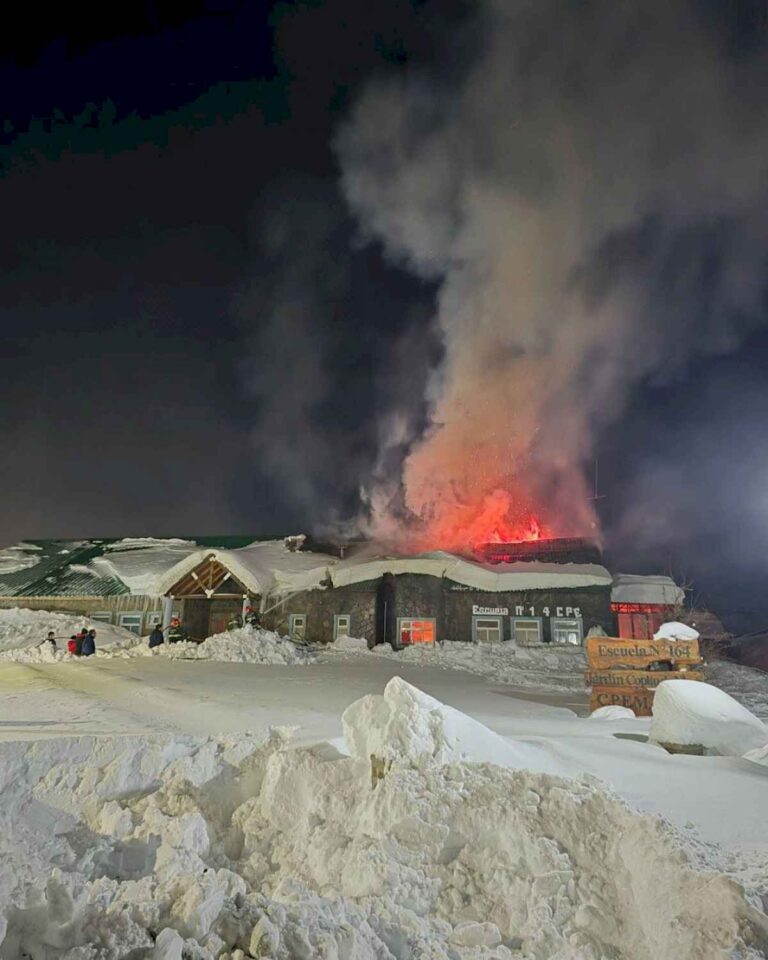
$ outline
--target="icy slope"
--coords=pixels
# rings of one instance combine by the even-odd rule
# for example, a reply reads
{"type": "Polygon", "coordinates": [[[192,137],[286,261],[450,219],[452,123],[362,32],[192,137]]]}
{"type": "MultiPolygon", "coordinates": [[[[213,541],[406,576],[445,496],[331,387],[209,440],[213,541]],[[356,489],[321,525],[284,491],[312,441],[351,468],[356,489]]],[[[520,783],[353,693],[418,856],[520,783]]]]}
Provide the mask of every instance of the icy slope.
{"type": "Polygon", "coordinates": [[[77,960],[168,958],[263,957],[278,960],[616,960],[753,960],[765,954],[766,920],[734,882],[711,870],[704,847],[686,849],[679,835],[657,818],[637,814],[591,778],[570,779],[454,758],[495,750],[495,735],[399,680],[345,712],[345,726],[353,757],[336,759],[331,750],[291,749],[282,736],[220,739],[89,738],[3,745],[0,749],[0,936],[0,959],[77,960]],[[417,726],[416,736],[392,726],[400,710],[417,726]]]}

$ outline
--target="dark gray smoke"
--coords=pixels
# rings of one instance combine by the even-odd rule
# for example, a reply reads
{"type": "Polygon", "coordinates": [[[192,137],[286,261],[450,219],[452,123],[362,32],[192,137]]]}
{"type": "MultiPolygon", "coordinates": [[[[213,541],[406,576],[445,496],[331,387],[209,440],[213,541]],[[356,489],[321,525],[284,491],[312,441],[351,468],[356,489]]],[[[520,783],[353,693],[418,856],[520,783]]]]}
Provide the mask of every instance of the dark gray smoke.
{"type": "MultiPolygon", "coordinates": [[[[493,525],[515,527],[535,513],[553,533],[583,533],[596,527],[583,476],[599,432],[619,417],[639,384],[663,380],[701,355],[732,352],[765,317],[761,299],[765,288],[768,182],[768,59],[763,48],[744,49],[713,5],[637,3],[485,0],[466,41],[429,68],[368,86],[336,141],[346,199],[367,236],[381,240],[391,257],[417,275],[439,281],[438,320],[445,342],[445,359],[424,387],[435,424],[406,456],[402,476],[408,507],[431,521],[431,537],[445,545],[493,525]]],[[[374,497],[385,529],[388,496],[374,497]]]]}

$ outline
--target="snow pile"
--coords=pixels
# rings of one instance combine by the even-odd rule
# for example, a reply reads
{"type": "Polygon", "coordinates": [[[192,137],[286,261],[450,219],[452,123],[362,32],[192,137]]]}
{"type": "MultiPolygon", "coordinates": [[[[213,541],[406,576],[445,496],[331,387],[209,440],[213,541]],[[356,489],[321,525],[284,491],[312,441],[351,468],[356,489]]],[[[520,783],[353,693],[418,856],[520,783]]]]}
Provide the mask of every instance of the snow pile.
{"type": "Polygon", "coordinates": [[[675,679],[663,681],[655,692],[649,738],[655,742],[685,745],[701,745],[725,755],[739,756],[768,744],[768,728],[748,710],[722,690],[703,682],[675,679]]]}
{"type": "Polygon", "coordinates": [[[596,709],[589,715],[588,719],[593,720],[610,720],[635,719],[635,714],[633,710],[627,707],[616,705],[607,705],[596,709]]]}
{"type": "Polygon", "coordinates": [[[592,779],[573,780],[485,763],[437,762],[454,755],[445,745],[471,730],[474,745],[491,746],[484,733],[399,681],[375,704],[353,705],[344,718],[354,757],[331,760],[311,750],[287,749],[282,737],[210,740],[123,738],[89,738],[0,745],[0,915],[0,957],[82,960],[267,957],[273,960],[408,960],[604,960],[758,960],[766,946],[766,917],[750,904],[741,887],[708,868],[703,853],[685,853],[680,837],[663,821],[635,813],[592,779]],[[393,725],[398,704],[425,735],[411,740],[393,725]],[[390,765],[372,778],[370,748],[387,748],[390,765]]]}
{"type": "Polygon", "coordinates": [[[344,635],[339,637],[328,647],[335,652],[348,652],[355,653],[368,651],[368,641],[364,638],[351,637],[344,635]]]}
{"type": "MultiPolygon", "coordinates": [[[[512,743],[470,717],[430,696],[398,677],[394,677],[386,686],[383,695],[367,695],[348,707],[342,717],[345,740],[353,755],[364,759],[374,757],[387,764],[399,759],[414,761],[426,759],[442,764],[465,760],[493,762],[516,768],[532,767],[541,769],[544,758],[539,746],[530,746],[520,741],[512,743]]],[[[549,772],[558,772],[554,762],[549,765],[549,772]]]]}
{"type": "Polygon", "coordinates": [[[693,628],[688,625],[674,621],[662,623],[659,629],[654,635],[654,640],[689,641],[694,641],[699,639],[700,634],[693,628]]]}
{"type": "Polygon", "coordinates": [[[182,642],[150,648],[146,637],[139,646],[104,654],[128,659],[143,656],[164,656],[171,659],[206,660],[221,662],[296,665],[314,663],[316,658],[310,650],[270,631],[245,627],[211,636],[201,643],[182,642]]]}
{"type": "Polygon", "coordinates": [[[726,660],[711,659],[707,664],[706,669],[707,680],[727,693],[762,719],[768,720],[768,673],[760,670],[726,660]]]}
{"type": "Polygon", "coordinates": [[[294,665],[311,663],[316,659],[310,650],[272,631],[245,627],[214,635],[199,644],[190,643],[171,645],[162,649],[170,656],[179,656],[183,658],[232,662],[294,665]]]}
{"type": "Polygon", "coordinates": [[[96,647],[122,648],[137,643],[137,638],[127,630],[78,615],[16,608],[0,609],[0,661],[29,662],[52,662],[63,659],[71,659],[67,651],[67,640],[83,627],[96,629],[96,647]],[[56,634],[58,651],[54,654],[45,640],[50,630],[56,634]]]}

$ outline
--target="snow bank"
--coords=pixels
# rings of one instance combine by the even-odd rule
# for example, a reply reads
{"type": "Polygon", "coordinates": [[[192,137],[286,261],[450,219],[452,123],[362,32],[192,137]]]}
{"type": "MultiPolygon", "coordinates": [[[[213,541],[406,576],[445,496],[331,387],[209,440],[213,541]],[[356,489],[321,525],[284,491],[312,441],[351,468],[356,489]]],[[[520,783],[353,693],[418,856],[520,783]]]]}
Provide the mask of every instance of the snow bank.
{"type": "Polygon", "coordinates": [[[462,670],[491,678],[498,682],[528,688],[574,691],[583,691],[586,659],[582,648],[520,648],[509,642],[494,644],[478,644],[453,641],[441,645],[417,644],[395,652],[389,644],[380,644],[369,650],[364,641],[351,645],[330,644],[325,650],[335,656],[363,654],[397,659],[402,663],[441,667],[445,669],[462,670]]]}
{"type": "Polygon", "coordinates": [[[659,640],[693,641],[698,640],[700,635],[698,631],[688,625],[674,621],[662,623],[659,629],[654,635],[654,639],[659,640]]]}
{"type": "Polygon", "coordinates": [[[308,649],[274,632],[265,630],[254,630],[248,626],[208,637],[202,644],[176,644],[165,648],[170,656],[178,655],[186,658],[233,662],[277,664],[289,664],[293,665],[312,663],[316,658],[308,649]]]}
{"type": "Polygon", "coordinates": [[[739,756],[768,743],[768,728],[748,710],[722,690],[703,682],[675,679],[661,682],[655,693],[649,734],[651,741],[685,745],[702,745],[725,755],[739,756]]]}
{"type": "Polygon", "coordinates": [[[130,646],[138,641],[134,634],[122,628],[90,619],[79,615],[15,608],[0,610],[0,660],[10,660],[18,662],[52,662],[70,658],[67,652],[67,640],[83,627],[96,629],[96,647],[118,648],[130,646]],[[56,633],[58,652],[54,654],[45,640],[49,631],[56,633]]]}
{"type": "Polygon", "coordinates": [[[493,762],[516,768],[549,766],[550,772],[558,772],[554,762],[547,765],[540,748],[519,742],[513,743],[495,733],[479,722],[430,696],[398,677],[387,682],[383,695],[367,695],[348,707],[342,716],[344,735],[352,755],[367,761],[371,756],[387,764],[396,759],[414,761],[426,759],[442,764],[465,760],[493,762]]]}
{"type": "Polygon", "coordinates": [[[387,748],[392,764],[372,780],[370,758],[361,755],[329,761],[311,750],[289,749],[280,736],[220,739],[91,738],[0,744],[0,959],[77,960],[267,957],[273,960],[569,960],[757,960],[766,948],[765,916],[749,903],[741,887],[710,869],[705,848],[686,852],[681,839],[665,822],[634,812],[592,779],[571,780],[492,764],[442,761],[467,748],[492,749],[493,735],[399,681],[377,701],[354,705],[345,714],[345,728],[356,749],[387,748]],[[414,740],[395,724],[398,705],[425,735],[414,740]]]}
{"type": "Polygon", "coordinates": [[[316,658],[310,650],[267,630],[254,630],[250,626],[211,636],[201,643],[187,642],[164,645],[149,649],[146,637],[139,646],[104,654],[128,659],[145,656],[163,656],[171,659],[204,660],[223,662],[300,665],[315,662],[316,658]]]}
{"type": "Polygon", "coordinates": [[[616,705],[607,705],[596,709],[589,715],[588,719],[593,720],[608,720],[635,719],[635,714],[633,710],[627,707],[616,705]]]}
{"type": "Polygon", "coordinates": [[[369,652],[368,641],[364,638],[358,638],[346,636],[340,636],[328,647],[335,652],[350,652],[354,653],[359,652],[369,652]]]}

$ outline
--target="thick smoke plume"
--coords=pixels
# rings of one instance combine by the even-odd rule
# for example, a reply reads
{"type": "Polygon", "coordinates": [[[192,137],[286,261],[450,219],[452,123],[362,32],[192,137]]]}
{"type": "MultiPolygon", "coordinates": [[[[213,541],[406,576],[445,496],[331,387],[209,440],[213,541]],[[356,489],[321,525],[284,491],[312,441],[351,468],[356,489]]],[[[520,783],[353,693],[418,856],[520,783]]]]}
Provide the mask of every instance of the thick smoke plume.
{"type": "MultiPolygon", "coordinates": [[[[496,1],[484,3],[474,22],[432,70],[413,71],[397,81],[377,81],[365,90],[337,141],[344,193],[366,236],[381,240],[390,256],[416,274],[439,282],[438,318],[445,345],[444,362],[422,385],[432,409],[432,427],[412,443],[401,477],[406,507],[427,522],[418,538],[424,546],[460,546],[492,537],[599,534],[585,476],[601,429],[620,416],[638,383],[669,377],[699,354],[732,351],[763,318],[768,142],[765,51],[740,49],[713,6],[675,2],[661,5],[603,0],[587,3],[496,1]]],[[[392,534],[389,489],[373,490],[374,529],[392,534]]]]}

